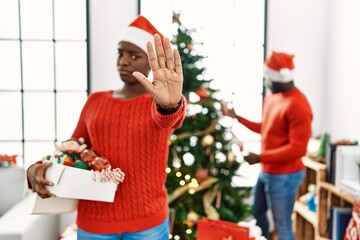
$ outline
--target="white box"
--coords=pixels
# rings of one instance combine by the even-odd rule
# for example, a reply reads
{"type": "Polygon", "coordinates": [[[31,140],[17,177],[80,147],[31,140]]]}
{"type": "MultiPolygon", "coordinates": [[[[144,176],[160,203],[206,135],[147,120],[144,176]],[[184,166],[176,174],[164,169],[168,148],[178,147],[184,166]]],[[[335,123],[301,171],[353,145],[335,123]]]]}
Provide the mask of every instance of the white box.
{"type": "Polygon", "coordinates": [[[356,162],[360,160],[360,146],[339,146],[336,148],[335,173],[335,186],[340,189],[350,194],[355,197],[360,197],[360,170],[356,162]]]}
{"type": "Polygon", "coordinates": [[[39,197],[36,198],[32,214],[50,214],[71,212],[76,210],[78,199],[108,202],[113,202],[118,185],[118,184],[112,181],[106,182],[94,181],[94,171],[87,170],[66,166],[61,164],[53,163],[51,167],[47,169],[45,177],[48,180],[54,183],[54,186],[47,186],[47,189],[57,197],[54,197],[43,199],[39,197]]]}

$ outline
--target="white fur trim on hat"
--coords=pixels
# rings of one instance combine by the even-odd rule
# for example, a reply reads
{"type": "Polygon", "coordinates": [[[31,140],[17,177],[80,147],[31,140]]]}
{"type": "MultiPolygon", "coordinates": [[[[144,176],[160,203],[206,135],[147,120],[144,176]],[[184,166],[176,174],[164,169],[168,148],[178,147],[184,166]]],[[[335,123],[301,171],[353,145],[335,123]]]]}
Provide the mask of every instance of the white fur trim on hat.
{"type": "Polygon", "coordinates": [[[270,68],[265,65],[264,68],[264,77],[269,79],[274,82],[281,82],[285,83],[288,82],[293,81],[294,77],[294,70],[291,70],[287,68],[283,68],[278,71],[274,70],[270,68]]]}
{"type": "Polygon", "coordinates": [[[148,41],[151,41],[149,42],[153,43],[153,35],[148,32],[141,29],[137,27],[129,26],[123,32],[120,37],[120,41],[125,41],[133,44],[137,46],[142,49],[146,54],[147,52],[147,48],[146,46],[148,41]]]}

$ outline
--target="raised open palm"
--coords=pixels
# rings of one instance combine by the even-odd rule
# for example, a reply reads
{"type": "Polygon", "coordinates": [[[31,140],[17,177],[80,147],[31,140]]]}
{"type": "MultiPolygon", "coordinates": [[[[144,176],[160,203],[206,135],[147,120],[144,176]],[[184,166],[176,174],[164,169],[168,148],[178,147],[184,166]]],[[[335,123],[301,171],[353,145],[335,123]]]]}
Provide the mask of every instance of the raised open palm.
{"type": "Polygon", "coordinates": [[[150,66],[153,72],[154,79],[151,83],[148,78],[139,72],[134,72],[133,75],[145,88],[149,93],[155,102],[165,108],[173,107],[178,103],[182,96],[183,78],[181,59],[177,49],[172,50],[170,42],[168,38],[163,39],[164,44],[164,48],[163,48],[159,34],[155,34],[154,39],[156,54],[151,43],[147,42],[147,50],[150,66]]]}

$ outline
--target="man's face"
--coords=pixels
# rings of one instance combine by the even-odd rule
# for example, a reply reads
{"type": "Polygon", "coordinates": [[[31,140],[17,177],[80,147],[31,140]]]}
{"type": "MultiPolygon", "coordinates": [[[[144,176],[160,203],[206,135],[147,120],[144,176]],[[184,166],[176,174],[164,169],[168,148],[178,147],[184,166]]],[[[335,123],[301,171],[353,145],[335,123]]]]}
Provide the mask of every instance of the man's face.
{"type": "Polygon", "coordinates": [[[282,91],[283,89],[282,90],[282,85],[281,83],[272,81],[270,78],[265,78],[265,87],[269,89],[273,93],[277,93],[282,91]]]}
{"type": "Polygon", "coordinates": [[[282,83],[277,82],[273,82],[272,80],[270,89],[272,93],[276,93],[284,91],[283,90],[282,83]]]}

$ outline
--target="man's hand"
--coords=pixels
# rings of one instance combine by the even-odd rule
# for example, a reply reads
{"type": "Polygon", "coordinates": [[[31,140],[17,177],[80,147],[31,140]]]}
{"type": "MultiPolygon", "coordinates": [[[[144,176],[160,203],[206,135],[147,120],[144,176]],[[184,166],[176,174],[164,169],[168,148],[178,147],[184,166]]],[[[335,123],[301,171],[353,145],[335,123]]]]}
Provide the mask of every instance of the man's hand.
{"type": "Polygon", "coordinates": [[[224,116],[228,116],[234,118],[238,117],[237,116],[235,112],[234,108],[230,108],[227,103],[223,102],[221,104],[221,109],[222,113],[224,116]]]}
{"type": "Polygon", "coordinates": [[[250,164],[251,165],[255,164],[260,162],[260,156],[258,154],[252,153],[250,152],[249,154],[244,156],[244,160],[250,164]]]}
{"type": "Polygon", "coordinates": [[[152,45],[149,41],[147,44],[147,50],[149,62],[154,76],[153,82],[150,82],[144,75],[139,72],[134,72],[133,75],[146,89],[157,104],[164,108],[171,108],[177,105],[181,98],[182,94],[183,80],[182,65],[180,55],[177,49],[172,50],[170,42],[168,38],[164,38],[164,50],[163,48],[159,34],[155,34],[154,37],[156,55],[152,45]]]}

